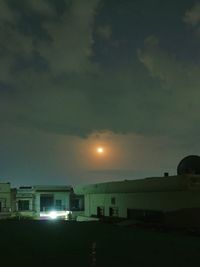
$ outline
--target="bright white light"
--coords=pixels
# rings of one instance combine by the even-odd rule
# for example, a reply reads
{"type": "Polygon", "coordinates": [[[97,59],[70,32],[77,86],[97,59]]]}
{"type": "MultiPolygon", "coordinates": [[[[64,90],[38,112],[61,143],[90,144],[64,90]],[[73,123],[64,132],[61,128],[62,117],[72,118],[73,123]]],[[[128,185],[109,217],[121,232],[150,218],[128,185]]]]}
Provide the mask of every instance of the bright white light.
{"type": "Polygon", "coordinates": [[[104,152],[104,149],[102,147],[98,147],[100,148],[97,148],[97,152],[100,153],[100,154],[104,152]]]}
{"type": "Polygon", "coordinates": [[[57,212],[56,211],[52,211],[49,213],[49,217],[52,219],[56,219],[57,217],[57,212]]]}
{"type": "Polygon", "coordinates": [[[66,220],[68,219],[69,214],[71,214],[71,212],[69,211],[52,211],[50,212],[40,212],[40,218],[49,219],[55,220],[56,219],[62,218],[66,220]]]}

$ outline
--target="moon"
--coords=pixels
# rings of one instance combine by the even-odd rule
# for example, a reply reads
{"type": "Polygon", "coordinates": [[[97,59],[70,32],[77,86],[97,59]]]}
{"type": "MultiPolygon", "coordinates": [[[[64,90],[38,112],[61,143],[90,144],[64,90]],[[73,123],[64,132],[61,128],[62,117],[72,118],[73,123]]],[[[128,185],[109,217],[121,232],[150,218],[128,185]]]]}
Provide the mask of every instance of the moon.
{"type": "Polygon", "coordinates": [[[97,153],[100,154],[104,153],[104,148],[102,147],[98,147],[97,149],[97,153]]]}

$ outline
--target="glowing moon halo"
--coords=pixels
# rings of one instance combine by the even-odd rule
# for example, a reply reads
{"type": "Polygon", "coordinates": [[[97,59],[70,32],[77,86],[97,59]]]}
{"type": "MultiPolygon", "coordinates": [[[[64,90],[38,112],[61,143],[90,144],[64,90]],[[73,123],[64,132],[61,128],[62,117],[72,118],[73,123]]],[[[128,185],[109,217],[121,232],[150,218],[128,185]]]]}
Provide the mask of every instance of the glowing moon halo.
{"type": "Polygon", "coordinates": [[[102,154],[104,151],[103,147],[98,147],[97,149],[97,153],[102,154]]]}

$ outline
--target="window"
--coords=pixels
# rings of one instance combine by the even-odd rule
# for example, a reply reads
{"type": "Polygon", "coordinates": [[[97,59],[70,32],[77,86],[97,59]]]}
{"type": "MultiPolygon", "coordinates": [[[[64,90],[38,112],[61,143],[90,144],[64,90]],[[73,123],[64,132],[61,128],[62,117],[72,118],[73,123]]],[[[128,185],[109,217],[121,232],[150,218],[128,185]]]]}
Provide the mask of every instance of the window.
{"type": "Polygon", "coordinates": [[[104,207],[102,206],[98,207],[97,208],[97,216],[100,217],[104,216],[104,207]]]}
{"type": "Polygon", "coordinates": [[[116,204],[116,200],[115,197],[112,197],[111,200],[111,204],[114,205],[116,204]]]}
{"type": "Polygon", "coordinates": [[[53,194],[41,194],[40,197],[40,211],[49,211],[53,209],[54,207],[54,198],[53,194]]]}
{"type": "Polygon", "coordinates": [[[77,198],[75,198],[71,200],[71,210],[79,210],[79,199],[77,198]]]}
{"type": "Polygon", "coordinates": [[[118,207],[110,207],[109,210],[109,216],[112,217],[118,217],[118,207]]]}
{"type": "Polygon", "coordinates": [[[28,211],[29,209],[29,200],[19,200],[18,203],[18,210],[21,211],[28,211]]]}
{"type": "Polygon", "coordinates": [[[82,195],[77,195],[73,194],[72,196],[71,194],[70,201],[70,210],[75,211],[83,211],[84,209],[84,196],[82,195]]]}

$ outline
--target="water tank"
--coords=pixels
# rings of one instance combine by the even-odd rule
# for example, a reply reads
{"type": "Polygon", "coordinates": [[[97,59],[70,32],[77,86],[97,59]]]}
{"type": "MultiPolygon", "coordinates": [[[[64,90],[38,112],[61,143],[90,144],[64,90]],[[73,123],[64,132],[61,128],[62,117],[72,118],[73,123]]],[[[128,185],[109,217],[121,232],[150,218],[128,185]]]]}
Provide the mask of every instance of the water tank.
{"type": "Polygon", "coordinates": [[[177,173],[178,175],[191,174],[199,174],[200,176],[200,156],[195,155],[191,155],[182,159],[179,164],[177,168],[177,173]]]}

